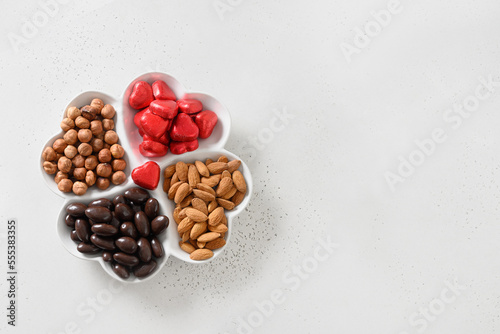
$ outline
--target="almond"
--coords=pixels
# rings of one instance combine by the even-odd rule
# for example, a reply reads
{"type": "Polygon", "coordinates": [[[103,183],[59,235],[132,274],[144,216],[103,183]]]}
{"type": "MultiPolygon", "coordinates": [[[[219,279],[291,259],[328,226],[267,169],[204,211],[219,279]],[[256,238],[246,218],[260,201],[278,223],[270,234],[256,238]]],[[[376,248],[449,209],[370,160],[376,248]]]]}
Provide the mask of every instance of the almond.
{"type": "Polygon", "coordinates": [[[163,191],[166,193],[168,193],[169,187],[170,189],[171,180],[170,178],[166,178],[163,183],[163,191]]]}
{"type": "Polygon", "coordinates": [[[186,217],[179,223],[178,228],[178,233],[181,234],[185,233],[185,232],[190,230],[193,227],[194,223],[190,218],[186,217]]]}
{"type": "Polygon", "coordinates": [[[237,190],[241,192],[246,193],[247,187],[245,180],[242,174],[239,170],[237,170],[233,172],[232,177],[235,187],[236,185],[237,190]]]}
{"type": "Polygon", "coordinates": [[[235,204],[231,201],[225,199],[219,198],[217,198],[217,200],[218,204],[224,208],[224,209],[228,210],[232,210],[235,206],[235,204]]]}
{"type": "Polygon", "coordinates": [[[185,252],[190,253],[194,252],[195,250],[194,246],[186,242],[184,242],[180,241],[179,244],[180,248],[185,251],[185,252]]]}
{"type": "Polygon", "coordinates": [[[201,175],[205,177],[209,177],[210,175],[210,173],[207,167],[203,162],[199,161],[195,161],[195,165],[200,175],[201,175]]]}
{"type": "Polygon", "coordinates": [[[220,197],[226,194],[233,186],[233,182],[231,178],[222,178],[217,188],[216,192],[216,196],[219,197],[220,197]]]}
{"type": "Polygon", "coordinates": [[[183,181],[187,181],[188,175],[188,167],[186,163],[182,161],[180,161],[176,163],[176,172],[179,179],[179,180],[183,181]]]}
{"type": "Polygon", "coordinates": [[[170,186],[168,193],[168,198],[171,200],[173,200],[176,194],[176,193],[180,186],[183,182],[181,181],[174,183],[170,186]]]}
{"type": "Polygon", "coordinates": [[[208,210],[207,205],[202,199],[198,198],[193,198],[191,201],[191,203],[194,209],[196,209],[200,211],[204,214],[207,215],[209,214],[208,210]]]}
{"type": "Polygon", "coordinates": [[[164,171],[164,178],[171,178],[175,172],[176,170],[176,166],[174,165],[170,165],[166,167],[164,171]]]}
{"type": "Polygon", "coordinates": [[[189,229],[188,231],[184,232],[182,236],[182,241],[185,242],[189,240],[190,233],[189,229]]]}
{"type": "Polygon", "coordinates": [[[213,250],[218,249],[224,246],[225,246],[226,242],[224,238],[218,238],[216,239],[211,241],[207,243],[206,243],[204,248],[207,249],[213,250]]]}
{"type": "Polygon", "coordinates": [[[217,161],[219,162],[223,162],[228,163],[228,158],[225,156],[223,155],[219,157],[217,161]]]}
{"type": "Polygon", "coordinates": [[[199,249],[201,249],[205,247],[206,243],[207,242],[203,242],[197,241],[197,245],[199,249]]]}
{"type": "Polygon", "coordinates": [[[233,185],[229,191],[227,193],[222,196],[220,196],[224,199],[230,199],[237,191],[236,187],[233,185]]]}
{"type": "Polygon", "coordinates": [[[220,233],[214,232],[208,232],[201,235],[197,238],[197,241],[202,242],[209,242],[214,240],[220,237],[220,233]]]}
{"type": "Polygon", "coordinates": [[[171,184],[173,184],[180,181],[178,177],[178,174],[175,172],[172,176],[171,180],[171,184]]]}
{"type": "Polygon", "coordinates": [[[201,183],[208,185],[210,187],[215,187],[220,181],[221,176],[219,175],[213,175],[209,177],[202,177],[201,179],[201,183]]]}
{"type": "Polygon", "coordinates": [[[228,169],[228,163],[224,162],[214,162],[208,165],[207,166],[211,174],[219,174],[228,169]]]}
{"type": "Polygon", "coordinates": [[[208,213],[210,213],[218,206],[218,202],[216,201],[211,201],[208,205],[208,213]]]}
{"type": "Polygon", "coordinates": [[[182,219],[179,216],[179,214],[182,209],[180,207],[176,207],[173,212],[173,217],[175,222],[178,224],[180,223],[182,219]]]}
{"type": "Polygon", "coordinates": [[[200,183],[200,175],[198,172],[197,168],[193,165],[190,165],[188,169],[188,181],[189,185],[193,188],[199,183],[200,183]]]}
{"type": "Polygon", "coordinates": [[[187,218],[188,217],[195,222],[203,222],[207,220],[209,218],[204,213],[194,208],[187,208],[186,211],[187,218]]]}
{"type": "Polygon", "coordinates": [[[207,160],[206,158],[205,165],[207,166],[212,163],[213,163],[213,160],[209,158],[207,160]]]}
{"type": "Polygon", "coordinates": [[[228,228],[226,224],[220,223],[220,224],[213,226],[209,225],[208,228],[209,231],[214,232],[220,233],[224,233],[228,231],[228,228]]]}
{"type": "Polygon", "coordinates": [[[207,249],[198,249],[190,253],[190,258],[193,260],[199,261],[200,260],[205,260],[210,258],[213,256],[213,252],[211,250],[207,249]]]}
{"type": "Polygon", "coordinates": [[[181,201],[178,205],[179,207],[184,208],[192,204],[191,203],[191,202],[194,197],[193,194],[190,194],[181,201]]]}
{"type": "Polygon", "coordinates": [[[197,239],[199,236],[207,231],[207,226],[209,225],[205,222],[199,222],[194,224],[190,232],[190,238],[193,239],[197,239]]]}
{"type": "Polygon", "coordinates": [[[193,189],[193,192],[195,196],[201,199],[206,202],[209,202],[215,200],[215,196],[207,192],[197,189],[193,189]]]}
{"type": "Polygon", "coordinates": [[[237,191],[233,197],[231,199],[235,206],[239,205],[243,200],[245,196],[245,193],[244,193],[237,191]]]}
{"type": "Polygon", "coordinates": [[[196,186],[196,188],[207,192],[215,196],[215,190],[211,187],[206,184],[202,183],[198,183],[196,186]]]}
{"type": "Polygon", "coordinates": [[[228,170],[231,174],[232,173],[237,170],[240,166],[241,165],[241,161],[239,160],[233,160],[229,162],[228,163],[228,170]]]}
{"type": "Polygon", "coordinates": [[[182,183],[178,188],[178,189],[175,194],[174,198],[174,202],[176,203],[180,203],[191,191],[191,187],[187,183],[183,182],[182,183]]]}
{"type": "Polygon", "coordinates": [[[228,177],[231,178],[231,173],[227,170],[226,170],[222,172],[221,175],[221,179],[228,178],[228,177]]]}
{"type": "Polygon", "coordinates": [[[218,207],[208,215],[208,224],[214,226],[219,224],[222,222],[222,218],[224,215],[224,208],[222,207],[218,207]]]}
{"type": "Polygon", "coordinates": [[[224,215],[222,217],[222,224],[226,225],[226,227],[228,222],[227,221],[227,217],[228,216],[224,215]]]}

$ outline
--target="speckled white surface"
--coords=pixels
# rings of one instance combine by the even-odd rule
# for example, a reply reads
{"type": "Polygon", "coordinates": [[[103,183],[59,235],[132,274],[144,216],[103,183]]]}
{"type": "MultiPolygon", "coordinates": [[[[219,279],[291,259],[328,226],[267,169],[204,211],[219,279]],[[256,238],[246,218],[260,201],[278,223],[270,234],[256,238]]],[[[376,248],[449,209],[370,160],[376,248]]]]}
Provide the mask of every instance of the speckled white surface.
{"type": "MultiPolygon", "coordinates": [[[[370,12],[387,8],[387,1],[254,1],[220,0],[231,8],[220,19],[211,1],[73,1],[60,5],[56,14],[15,52],[9,41],[9,32],[21,35],[24,22],[42,9],[38,1],[4,2],[0,26],[0,96],[2,102],[0,180],[0,273],[5,273],[5,221],[12,216],[19,220],[19,273],[18,326],[15,330],[6,325],[5,311],[1,311],[0,331],[11,333],[103,333],[107,331],[125,333],[359,333],[499,333],[500,279],[499,167],[500,86],[456,130],[442,119],[446,110],[475,92],[480,77],[500,77],[499,2],[493,0],[401,1],[402,11],[348,64],[340,48],[341,43],[352,43],[357,28],[372,20],[370,12]],[[81,91],[98,90],[118,97],[133,78],[150,70],[172,74],[190,90],[207,92],[226,105],[233,116],[232,131],[226,148],[246,160],[254,178],[254,196],[246,211],[235,219],[231,245],[224,254],[205,266],[192,266],[171,258],[158,276],[141,285],[110,287],[112,280],[94,263],[79,261],[63,250],[55,230],[55,221],[63,201],[46,187],[37,167],[41,146],[58,128],[62,108],[81,91]],[[448,138],[392,193],[383,174],[398,169],[398,156],[408,157],[417,147],[414,141],[429,138],[434,128],[443,128],[448,138]],[[296,266],[311,262],[319,240],[328,237],[339,246],[302,279],[290,272],[296,266]],[[276,289],[282,291],[284,301],[262,317],[257,304],[270,299],[276,289]],[[294,115],[284,127],[276,127],[275,112],[294,115]],[[461,288],[444,302],[443,291],[456,279],[461,288]],[[258,322],[256,328],[241,330],[241,320],[258,322]],[[23,208],[22,202],[30,203],[30,211],[23,208]]],[[[0,279],[1,310],[7,304],[5,279],[0,279]]]]}

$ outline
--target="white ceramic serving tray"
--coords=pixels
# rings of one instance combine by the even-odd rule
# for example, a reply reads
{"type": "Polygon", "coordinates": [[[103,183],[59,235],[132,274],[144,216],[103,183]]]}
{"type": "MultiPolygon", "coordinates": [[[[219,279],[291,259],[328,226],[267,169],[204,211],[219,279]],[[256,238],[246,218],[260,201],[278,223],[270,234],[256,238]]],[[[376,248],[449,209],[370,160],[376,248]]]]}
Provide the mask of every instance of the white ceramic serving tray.
{"type": "MultiPolygon", "coordinates": [[[[194,261],[190,259],[189,254],[180,249],[176,223],[173,218],[174,202],[168,199],[162,188],[164,168],[179,161],[190,162],[197,160],[204,161],[208,158],[215,160],[221,155],[227,156],[229,160],[241,159],[224,148],[230,132],[231,121],[229,113],[225,107],[214,98],[206,94],[200,93],[190,93],[174,78],[166,74],[154,72],[142,75],[131,82],[121,98],[115,98],[100,92],[84,92],[73,99],[64,110],[72,106],[81,107],[90,103],[93,98],[101,98],[105,104],[112,104],[116,111],[115,120],[115,130],[119,137],[119,142],[124,148],[126,153],[124,159],[128,162],[125,171],[128,177],[124,183],[116,186],[112,185],[106,190],[102,191],[95,186],[88,189],[86,194],[82,196],[77,196],[72,193],[63,193],[59,191],[52,175],[47,175],[44,171],[42,166],[43,160],[40,154],[40,169],[48,187],[59,196],[66,198],[57,220],[57,232],[63,245],[70,253],[79,258],[99,262],[105,271],[114,278],[120,281],[133,283],[147,281],[160,272],[170,255],[183,261],[195,264],[203,264],[212,260],[222,253],[229,243],[233,228],[232,221],[249,203],[252,193],[253,185],[250,172],[243,160],[239,169],[244,176],[247,184],[247,192],[243,201],[232,211],[225,211],[228,222],[228,231],[225,236],[226,246],[214,251],[214,256],[208,260],[200,261],[194,261]],[[163,246],[165,253],[163,257],[157,260],[157,267],[153,273],[144,278],[137,278],[132,273],[128,279],[124,279],[116,275],[113,271],[110,264],[103,261],[101,254],[91,255],[84,254],[77,251],[77,244],[69,238],[71,229],[65,225],[66,208],[69,203],[80,202],[87,204],[95,199],[104,198],[112,199],[116,196],[123,193],[128,189],[136,186],[131,177],[131,171],[148,161],[154,161],[158,163],[161,169],[160,181],[156,190],[148,190],[151,196],[157,199],[160,204],[160,214],[166,215],[170,221],[167,231],[158,236],[163,246]],[[141,155],[138,148],[142,140],[133,121],[136,111],[129,106],[128,99],[134,84],[141,79],[151,84],[157,80],[163,80],[174,92],[178,98],[194,98],[201,101],[205,109],[211,110],[217,114],[218,122],[211,136],[206,139],[199,139],[199,146],[197,150],[180,155],[175,155],[169,152],[165,156],[156,158],[148,158],[141,155]]],[[[43,147],[51,146],[56,139],[62,137],[64,133],[62,129],[58,134],[54,135],[43,147]]]]}

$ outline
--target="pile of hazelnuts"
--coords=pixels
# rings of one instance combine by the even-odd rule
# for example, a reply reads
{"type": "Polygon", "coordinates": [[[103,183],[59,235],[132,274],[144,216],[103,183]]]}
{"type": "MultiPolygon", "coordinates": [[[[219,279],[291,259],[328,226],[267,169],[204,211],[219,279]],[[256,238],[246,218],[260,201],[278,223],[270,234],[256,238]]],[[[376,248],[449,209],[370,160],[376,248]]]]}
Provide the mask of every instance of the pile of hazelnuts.
{"type": "Polygon", "coordinates": [[[46,147],[42,154],[44,171],[50,175],[55,175],[54,179],[60,191],[67,193],[72,191],[76,195],[84,195],[88,188],[96,184],[99,189],[104,190],[108,188],[111,183],[118,185],[123,183],[127,177],[124,171],[127,165],[124,159],[124,148],[118,143],[119,138],[114,129],[115,125],[113,119],[116,113],[114,107],[108,104],[105,105],[101,99],[96,98],[91,101],[90,105],[86,105],[81,108],[69,107],[66,112],[66,116],[61,123],[61,128],[65,133],[63,137],[55,140],[51,147],[46,147]]]}

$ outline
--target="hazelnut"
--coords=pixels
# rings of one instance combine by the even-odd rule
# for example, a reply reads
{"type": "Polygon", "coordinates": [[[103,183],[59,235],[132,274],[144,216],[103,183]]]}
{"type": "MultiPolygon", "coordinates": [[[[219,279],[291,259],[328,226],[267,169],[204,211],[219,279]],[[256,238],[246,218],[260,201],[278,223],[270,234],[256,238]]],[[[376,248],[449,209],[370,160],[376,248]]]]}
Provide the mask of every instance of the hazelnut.
{"type": "Polygon", "coordinates": [[[100,114],[104,106],[104,102],[100,99],[98,98],[96,98],[92,100],[90,106],[94,107],[97,111],[97,114],[100,114]]]}
{"type": "Polygon", "coordinates": [[[95,138],[99,139],[104,140],[104,130],[103,132],[95,136],[95,138]]]}
{"type": "Polygon", "coordinates": [[[96,170],[97,175],[103,177],[107,178],[108,177],[112,174],[112,168],[110,164],[106,163],[101,163],[97,165],[96,170]]]}
{"type": "Polygon", "coordinates": [[[50,175],[55,174],[57,171],[57,165],[53,162],[46,161],[43,163],[43,167],[46,173],[50,175]]]}
{"type": "Polygon", "coordinates": [[[106,119],[112,119],[115,115],[115,110],[113,106],[108,104],[107,104],[102,108],[101,112],[101,116],[106,119]]]}
{"type": "Polygon", "coordinates": [[[109,162],[112,160],[112,156],[110,150],[105,148],[104,148],[98,153],[98,157],[99,161],[104,163],[109,162]]]}
{"type": "Polygon", "coordinates": [[[93,151],[94,153],[98,153],[99,151],[103,149],[104,145],[104,143],[102,139],[97,138],[93,138],[90,142],[91,147],[92,145],[93,151]]]}
{"type": "Polygon", "coordinates": [[[125,169],[127,165],[125,160],[121,159],[116,159],[111,162],[113,170],[116,171],[121,171],[125,169]]]}
{"type": "Polygon", "coordinates": [[[69,145],[65,148],[64,153],[64,154],[67,158],[72,159],[78,154],[77,148],[76,147],[72,145],[69,145]]]}
{"type": "Polygon", "coordinates": [[[64,173],[60,171],[58,171],[54,179],[54,180],[58,185],[61,180],[66,179],[68,178],[68,174],[64,173]]]}
{"type": "Polygon", "coordinates": [[[85,179],[87,171],[87,169],[83,167],[79,167],[81,168],[75,168],[73,172],[73,176],[76,180],[80,180],[80,181],[85,179]]]}
{"type": "Polygon", "coordinates": [[[88,187],[87,186],[85,183],[78,181],[74,183],[72,189],[75,194],[80,196],[86,193],[88,187]]]}
{"type": "Polygon", "coordinates": [[[108,178],[99,177],[96,182],[98,188],[102,190],[104,190],[108,188],[110,184],[110,182],[108,178]]]}
{"type": "Polygon", "coordinates": [[[116,144],[118,141],[118,136],[116,132],[112,130],[109,130],[105,132],[104,139],[105,142],[110,145],[116,144]]]}
{"type": "Polygon", "coordinates": [[[55,150],[51,147],[46,147],[43,152],[42,155],[42,159],[43,157],[44,161],[52,161],[56,159],[56,154],[55,150]]]}
{"type": "Polygon", "coordinates": [[[110,144],[104,143],[104,144],[103,148],[106,149],[108,149],[109,150],[111,146],[110,144]]]}
{"type": "Polygon", "coordinates": [[[95,136],[103,132],[103,126],[101,121],[99,120],[93,120],[90,124],[90,128],[93,135],[95,136]]]}
{"type": "Polygon", "coordinates": [[[85,160],[85,168],[89,170],[94,170],[98,164],[98,160],[96,156],[92,155],[89,155],[85,160]]]}
{"type": "Polygon", "coordinates": [[[74,128],[75,124],[73,120],[74,119],[68,118],[64,118],[60,125],[62,130],[65,131],[67,131],[73,128],[74,128]]]}
{"type": "Polygon", "coordinates": [[[81,143],[78,147],[78,151],[81,155],[85,157],[91,155],[92,153],[92,147],[90,144],[86,143],[81,143]]]}
{"type": "Polygon", "coordinates": [[[76,107],[72,106],[74,107],[69,107],[66,112],[66,116],[71,119],[74,120],[79,116],[81,115],[81,110],[76,107]]]}
{"type": "Polygon", "coordinates": [[[78,132],[78,138],[82,143],[86,143],[91,141],[90,140],[92,139],[92,134],[91,130],[87,129],[80,129],[78,132]]]}
{"type": "Polygon", "coordinates": [[[85,180],[86,184],[90,187],[94,185],[96,181],[96,176],[94,172],[90,170],[86,172],[85,180]]]}
{"type": "Polygon", "coordinates": [[[69,145],[73,145],[77,143],[78,139],[78,134],[76,130],[74,129],[70,129],[64,134],[63,138],[65,142],[69,145]]]}
{"type": "Polygon", "coordinates": [[[72,181],[70,179],[66,178],[59,181],[57,185],[58,185],[58,189],[62,192],[66,192],[64,193],[71,192],[71,191],[73,187],[74,186],[72,181]]]}
{"type": "Polygon", "coordinates": [[[103,119],[102,121],[104,131],[113,130],[115,125],[113,120],[111,119],[103,119]]]}
{"type": "Polygon", "coordinates": [[[64,139],[59,138],[54,142],[52,146],[56,153],[60,153],[62,154],[67,145],[64,139]]]}
{"type": "Polygon", "coordinates": [[[58,164],[57,165],[59,170],[63,172],[64,173],[68,173],[70,170],[72,166],[72,163],[70,159],[64,156],[58,160],[58,164]]]}
{"type": "Polygon", "coordinates": [[[85,163],[85,159],[82,155],[78,154],[72,159],[72,163],[75,168],[83,167],[85,163]]]}
{"type": "Polygon", "coordinates": [[[114,158],[118,159],[123,157],[124,155],[124,150],[122,146],[118,144],[113,144],[110,149],[110,151],[113,157],[114,158]]]}
{"type": "Polygon", "coordinates": [[[75,124],[78,128],[82,129],[86,129],[90,127],[90,123],[88,119],[87,119],[82,116],[78,116],[75,120],[75,124]]]}
{"type": "Polygon", "coordinates": [[[122,171],[118,171],[114,173],[113,173],[111,177],[111,182],[116,185],[122,184],[126,180],[126,176],[124,172],[122,171]]]}
{"type": "Polygon", "coordinates": [[[81,108],[82,116],[88,120],[91,121],[95,119],[97,115],[98,112],[96,108],[89,105],[87,105],[81,108]]]}

